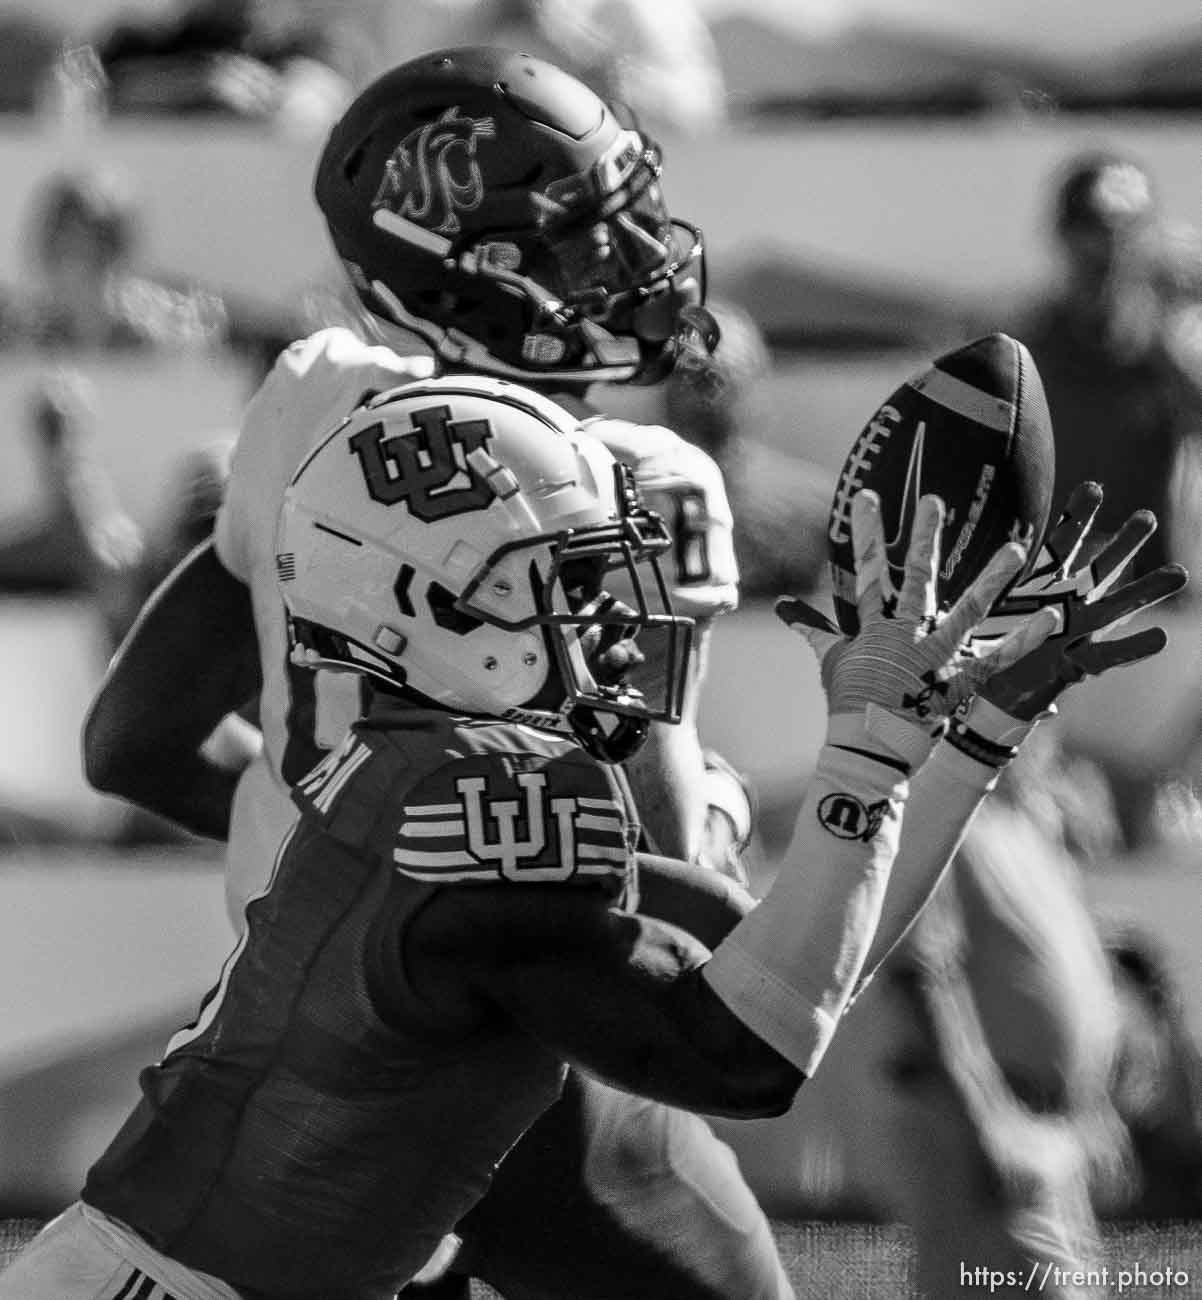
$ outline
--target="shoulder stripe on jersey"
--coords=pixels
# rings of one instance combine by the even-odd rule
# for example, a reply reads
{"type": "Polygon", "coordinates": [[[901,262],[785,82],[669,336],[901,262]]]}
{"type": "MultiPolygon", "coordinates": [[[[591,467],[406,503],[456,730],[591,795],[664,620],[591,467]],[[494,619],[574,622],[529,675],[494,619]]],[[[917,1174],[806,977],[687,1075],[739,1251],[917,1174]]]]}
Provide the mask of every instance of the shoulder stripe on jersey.
{"type": "Polygon", "coordinates": [[[583,843],[578,846],[578,854],[587,854],[597,858],[621,863],[624,867],[629,858],[629,852],[624,844],[619,847],[588,843],[583,843]]]}
{"type": "Polygon", "coordinates": [[[403,814],[407,817],[446,817],[461,816],[463,811],[462,803],[444,803],[446,804],[403,805],[403,814]]]}
{"type": "Polygon", "coordinates": [[[621,820],[615,809],[611,816],[601,816],[586,814],[579,815],[576,822],[578,828],[584,830],[592,830],[611,833],[621,836],[623,827],[621,820]]]}
{"type": "MultiPolygon", "coordinates": [[[[469,868],[437,870],[405,867],[400,868],[404,876],[427,883],[444,884],[468,882],[494,884],[505,879],[495,867],[477,864],[469,868]]],[[[571,879],[583,877],[624,879],[626,874],[626,859],[624,854],[620,861],[609,862],[577,861],[571,879]]],[[[547,867],[522,867],[520,878],[523,883],[564,882],[564,871],[558,864],[547,867]]]]}
{"type": "Polygon", "coordinates": [[[475,859],[464,850],[455,850],[438,852],[396,848],[393,853],[394,861],[403,866],[442,868],[460,866],[479,866],[475,859]]]}
{"type": "Polygon", "coordinates": [[[465,823],[461,816],[456,820],[419,822],[415,821],[405,823],[401,832],[406,838],[433,838],[442,836],[453,837],[462,837],[465,831],[465,823]]]}

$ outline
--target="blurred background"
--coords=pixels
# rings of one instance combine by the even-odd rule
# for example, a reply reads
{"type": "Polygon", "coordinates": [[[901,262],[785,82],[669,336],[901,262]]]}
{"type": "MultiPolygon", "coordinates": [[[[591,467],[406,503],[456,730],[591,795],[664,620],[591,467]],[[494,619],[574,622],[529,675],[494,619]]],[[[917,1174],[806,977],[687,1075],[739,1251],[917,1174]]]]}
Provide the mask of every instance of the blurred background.
{"type": "MultiPolygon", "coordinates": [[[[1158,508],[1172,557],[1192,561],[1202,503],[1194,451],[1202,431],[1202,16],[1189,0],[544,0],[11,0],[0,7],[0,705],[8,742],[0,748],[0,1212],[42,1214],[65,1204],[130,1103],[136,1071],[195,1008],[229,943],[217,853],[88,790],[80,770],[79,725],[108,658],[143,598],[211,513],[241,408],[279,349],[339,311],[339,277],[309,187],[326,128],[361,84],[389,65],[436,46],[488,40],[547,56],[633,108],[664,148],[667,202],[706,233],[711,288],[725,329],[722,400],[699,405],[681,389],[608,391],[600,403],[617,413],[668,422],[704,442],[728,470],[746,586],[744,608],[718,626],[703,719],[706,739],[751,779],[761,804],[753,867],[761,888],[778,866],[822,728],[822,702],[806,657],[770,613],[769,596],[790,587],[821,592],[825,514],[844,453],[885,396],[938,353],[997,327],[1029,339],[1074,447],[1073,472],[1102,455],[1116,504],[1158,508]]],[[[1197,601],[1191,591],[1165,615],[1169,651],[1100,691],[1082,687],[1058,724],[1085,783],[1098,781],[1092,837],[1079,854],[1083,890],[1100,917],[1135,929],[1180,996],[1183,1060],[1202,1044],[1202,954],[1197,943],[1202,827],[1196,807],[1200,672],[1197,601]]],[[[746,1128],[737,1140],[748,1174],[780,1213],[873,1214],[872,1168],[836,1122],[837,1085],[809,1090],[788,1122],[746,1128]]]]}

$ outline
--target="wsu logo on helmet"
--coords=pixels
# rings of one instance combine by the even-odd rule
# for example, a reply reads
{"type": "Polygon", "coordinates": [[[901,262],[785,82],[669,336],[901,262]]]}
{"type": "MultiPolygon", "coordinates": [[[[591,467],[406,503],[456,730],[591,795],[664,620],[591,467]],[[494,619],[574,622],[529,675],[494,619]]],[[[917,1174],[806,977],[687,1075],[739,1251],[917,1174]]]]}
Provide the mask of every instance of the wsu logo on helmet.
{"type": "Polygon", "coordinates": [[[492,431],[487,419],[451,420],[449,406],[439,405],[412,412],[413,432],[387,435],[384,423],[375,423],[360,430],[347,440],[352,451],[358,457],[371,498],[385,506],[405,502],[415,517],[428,523],[468,511],[486,508],[497,495],[491,483],[469,462],[473,452],[486,450],[492,431]]]}
{"type": "Polygon", "coordinates": [[[477,119],[462,115],[457,107],[450,107],[434,121],[415,129],[397,146],[386,165],[384,176],[373,202],[373,210],[386,209],[425,228],[449,236],[460,231],[459,213],[474,211],[482,202],[485,187],[476,155],[479,140],[495,138],[495,121],[489,117],[477,119]]]}

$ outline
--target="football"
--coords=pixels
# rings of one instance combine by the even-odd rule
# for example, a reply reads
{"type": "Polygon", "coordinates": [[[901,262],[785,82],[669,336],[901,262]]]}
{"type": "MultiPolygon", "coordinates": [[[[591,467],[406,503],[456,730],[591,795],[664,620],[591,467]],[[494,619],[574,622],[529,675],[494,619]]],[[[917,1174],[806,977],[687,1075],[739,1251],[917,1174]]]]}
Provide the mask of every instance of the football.
{"type": "Polygon", "coordinates": [[[947,513],[941,542],[937,589],[940,609],[948,609],[979,574],[998,548],[1011,539],[1026,543],[1033,562],[1047,523],[1054,477],[1053,429],[1041,380],[1031,354],[1021,342],[1003,333],[992,333],[945,354],[893,392],[876,411],[857,438],[842,466],[829,516],[827,542],[836,617],[844,634],[857,631],[850,503],[856,492],[868,487],[880,495],[890,575],[895,590],[900,587],[915,505],[923,494],[934,493],[943,498],[947,513]]]}

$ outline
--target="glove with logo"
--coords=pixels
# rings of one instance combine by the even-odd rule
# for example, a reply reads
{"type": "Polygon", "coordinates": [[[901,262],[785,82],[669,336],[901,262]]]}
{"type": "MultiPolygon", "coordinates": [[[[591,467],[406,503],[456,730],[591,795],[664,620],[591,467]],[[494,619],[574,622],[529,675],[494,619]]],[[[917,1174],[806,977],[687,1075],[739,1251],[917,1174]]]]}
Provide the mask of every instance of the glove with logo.
{"type": "Polygon", "coordinates": [[[939,546],[945,511],[940,498],[926,495],[919,503],[907,553],[903,583],[895,598],[883,589],[886,555],[879,496],[871,490],[862,490],[853,498],[851,509],[859,632],[847,639],[829,619],[798,598],[782,598],[776,604],[777,615],[807,641],[818,658],[830,714],[828,739],[852,748],[854,736],[878,753],[882,746],[909,768],[921,763],[957,706],[977,692],[990,676],[1026,656],[1060,626],[1061,612],[1050,606],[1018,624],[997,646],[978,658],[960,654],[962,645],[1022,566],[1026,552],[1015,542],[1001,547],[944,618],[936,619],[939,546]]]}
{"type": "Polygon", "coordinates": [[[1049,529],[1030,574],[997,602],[970,638],[969,650],[978,655],[1006,636],[1020,620],[1049,605],[1057,605],[1066,611],[1073,598],[1102,596],[1158,526],[1151,511],[1136,511],[1109,543],[1087,562],[1080,559],[1103,498],[1103,488],[1092,480],[1076,486],[1053,527],[1049,529]]]}
{"type": "Polygon", "coordinates": [[[1031,577],[998,602],[970,642],[967,654],[981,655],[1034,611],[1060,610],[1060,627],[1039,646],[987,680],[978,696],[962,707],[952,726],[951,741],[984,762],[1000,767],[1014,755],[1018,745],[1040,719],[1054,713],[1058,697],[1073,683],[1156,655],[1168,641],[1161,627],[1149,627],[1125,637],[1107,638],[1104,634],[1177,592],[1189,581],[1184,567],[1168,564],[1116,589],[1115,585],[1129,562],[1157,529],[1156,516],[1147,510],[1136,511],[1090,561],[1078,562],[1102,498],[1101,486],[1085,482],[1074,490],[1055,527],[1050,531],[1031,577]]]}
{"type": "Polygon", "coordinates": [[[1072,684],[1121,666],[1137,663],[1162,651],[1168,640],[1162,627],[1149,627],[1122,638],[1097,639],[1103,634],[1181,590],[1188,581],[1188,573],[1182,565],[1168,564],[1099,597],[1099,587],[1065,600],[1062,627],[1035,650],[993,677],[982,687],[981,698],[1017,720],[1031,723],[1053,710],[1057,698],[1072,684]]]}

